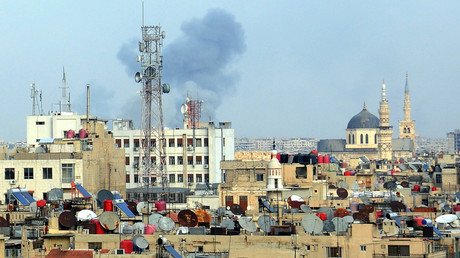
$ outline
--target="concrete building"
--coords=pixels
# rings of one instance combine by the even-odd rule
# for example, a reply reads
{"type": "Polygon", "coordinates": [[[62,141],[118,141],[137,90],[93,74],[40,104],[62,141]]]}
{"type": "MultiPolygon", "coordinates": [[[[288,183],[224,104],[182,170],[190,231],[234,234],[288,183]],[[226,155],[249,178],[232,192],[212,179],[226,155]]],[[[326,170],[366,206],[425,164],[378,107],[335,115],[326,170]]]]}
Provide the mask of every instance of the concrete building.
{"type": "Polygon", "coordinates": [[[460,130],[455,130],[455,131],[447,133],[447,152],[450,154],[458,153],[460,150],[460,130]]]}
{"type": "MultiPolygon", "coordinates": [[[[106,129],[105,121],[91,119],[89,124],[84,123],[72,127],[76,129],[87,128],[84,135],[80,133],[80,138],[47,138],[52,135],[32,141],[30,152],[16,153],[12,156],[8,156],[0,161],[0,171],[3,171],[3,180],[0,180],[0,191],[5,194],[4,202],[8,202],[7,190],[14,188],[25,188],[33,193],[35,199],[47,199],[47,193],[53,188],[63,188],[65,198],[71,198],[71,182],[79,182],[91,193],[95,194],[102,189],[115,190],[125,195],[125,183],[124,151],[115,148],[114,140],[112,136],[106,129]]],[[[35,126],[28,127],[26,131],[42,136],[46,135],[41,132],[42,127],[52,127],[52,124],[32,124],[35,126]]],[[[62,121],[67,119],[55,118],[60,115],[53,115],[44,117],[29,117],[27,121],[62,121]]],[[[77,116],[70,116],[75,122],[77,116]]]]}
{"type": "MultiPolygon", "coordinates": [[[[220,183],[222,179],[220,167],[220,162],[224,160],[232,160],[234,157],[234,129],[231,128],[231,122],[221,122],[216,126],[212,121],[206,124],[200,123],[200,127],[195,129],[182,128],[168,129],[164,130],[166,146],[164,149],[166,157],[166,167],[164,168],[167,174],[168,183],[168,187],[192,188],[198,183],[220,183]]],[[[132,122],[129,120],[113,120],[113,128],[112,132],[116,142],[117,148],[125,150],[126,187],[129,188],[144,187],[140,179],[142,176],[142,148],[141,144],[143,136],[142,131],[134,129],[132,122]]],[[[160,160],[152,151],[152,160],[154,163],[160,160]]],[[[152,139],[154,142],[154,135],[152,139]]]]}

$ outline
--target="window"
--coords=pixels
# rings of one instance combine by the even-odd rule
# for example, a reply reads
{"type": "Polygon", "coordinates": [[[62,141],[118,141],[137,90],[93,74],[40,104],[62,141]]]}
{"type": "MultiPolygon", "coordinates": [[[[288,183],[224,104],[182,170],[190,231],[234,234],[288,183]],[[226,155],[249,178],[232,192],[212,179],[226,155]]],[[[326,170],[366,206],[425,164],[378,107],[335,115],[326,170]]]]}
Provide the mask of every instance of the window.
{"type": "Polygon", "coordinates": [[[187,159],[187,164],[189,165],[193,165],[193,156],[188,156],[187,159]]]}
{"type": "Polygon", "coordinates": [[[134,139],[134,148],[137,149],[140,147],[139,140],[140,139],[134,139]]]}
{"type": "Polygon", "coordinates": [[[169,142],[168,145],[170,147],[175,147],[175,139],[169,139],[168,142],[169,142]]]}
{"type": "Polygon", "coordinates": [[[102,249],[102,242],[88,242],[88,249],[98,250],[102,249]]]}
{"type": "Polygon", "coordinates": [[[123,147],[125,148],[129,148],[129,139],[124,139],[123,142],[123,147]]]}
{"type": "Polygon", "coordinates": [[[187,141],[187,147],[192,147],[193,145],[193,139],[192,138],[188,138],[187,141]]]}
{"type": "Polygon", "coordinates": [[[15,169],[13,168],[5,168],[5,178],[6,180],[11,179],[15,179],[15,169]]]}
{"type": "Polygon", "coordinates": [[[34,177],[33,168],[24,168],[24,179],[34,179],[34,177]]]}
{"type": "Polygon", "coordinates": [[[118,148],[122,147],[121,146],[121,139],[116,139],[115,141],[117,149],[118,148]]]}
{"type": "Polygon", "coordinates": [[[343,256],[341,254],[341,248],[339,247],[327,247],[327,257],[339,257],[343,256]]]}
{"type": "Polygon", "coordinates": [[[45,122],[43,121],[36,121],[36,125],[45,125],[45,122]]]}
{"type": "Polygon", "coordinates": [[[209,163],[209,157],[208,156],[204,156],[204,163],[202,163],[208,165],[209,163]]]}
{"type": "Polygon", "coordinates": [[[201,165],[202,163],[202,156],[196,156],[196,164],[201,165]]]}
{"type": "Polygon", "coordinates": [[[183,175],[182,174],[178,174],[177,177],[177,182],[179,183],[183,183],[183,175]]]}
{"type": "Polygon", "coordinates": [[[153,148],[157,147],[156,146],[156,140],[155,139],[151,139],[150,143],[150,147],[153,148]]]}
{"type": "Polygon", "coordinates": [[[134,183],[139,183],[139,177],[136,173],[134,176],[134,183]]]}
{"type": "Polygon", "coordinates": [[[181,138],[177,139],[177,147],[183,147],[183,140],[184,139],[181,138]]]}
{"type": "Polygon", "coordinates": [[[403,130],[403,133],[407,133],[407,131],[405,127],[403,130]]]}
{"type": "Polygon", "coordinates": [[[151,156],[150,158],[151,162],[152,165],[156,165],[156,157],[151,156]]]}
{"type": "Polygon", "coordinates": [[[360,144],[363,144],[363,134],[360,134],[360,144]]]}
{"type": "Polygon", "coordinates": [[[366,251],[366,246],[364,245],[360,245],[360,250],[362,251],[366,251]]]}
{"type": "Polygon", "coordinates": [[[375,134],[374,137],[374,144],[377,144],[377,134],[375,134]]]}
{"type": "Polygon", "coordinates": [[[410,133],[410,128],[407,128],[407,133],[410,133]]]}
{"type": "Polygon", "coordinates": [[[196,148],[197,147],[202,147],[202,139],[200,138],[199,138],[195,139],[196,148]]]}
{"type": "Polygon", "coordinates": [[[256,181],[264,181],[264,174],[256,174],[256,181]]]}
{"type": "Polygon", "coordinates": [[[175,174],[170,174],[169,177],[169,182],[171,183],[175,183],[175,174]]]}
{"type": "Polygon", "coordinates": [[[42,169],[43,173],[43,179],[52,179],[52,168],[44,168],[42,169]]]}
{"type": "Polygon", "coordinates": [[[388,245],[388,256],[405,256],[409,257],[410,255],[410,249],[409,245],[388,245]]]}
{"type": "Polygon", "coordinates": [[[178,156],[177,159],[177,164],[179,165],[183,165],[183,157],[182,156],[178,156]]]}
{"type": "Polygon", "coordinates": [[[175,156],[169,156],[169,165],[175,165],[175,156]]]}
{"type": "Polygon", "coordinates": [[[208,147],[208,138],[204,138],[204,147],[208,147]]]}
{"type": "Polygon", "coordinates": [[[62,183],[70,183],[75,180],[74,168],[74,164],[70,164],[64,163],[61,165],[62,177],[62,183]]]}
{"type": "Polygon", "coordinates": [[[233,196],[225,196],[225,206],[231,206],[233,203],[233,196]]]}
{"type": "Polygon", "coordinates": [[[129,157],[125,157],[125,165],[130,165],[130,157],[128,156],[129,157]]]}
{"type": "Polygon", "coordinates": [[[442,184],[442,174],[436,174],[435,177],[435,183],[438,184],[442,184]]]}
{"type": "Polygon", "coordinates": [[[126,176],[126,183],[130,183],[130,176],[128,173],[126,176]]]}
{"type": "Polygon", "coordinates": [[[205,174],[204,178],[205,182],[209,182],[209,174],[205,174]]]}
{"type": "Polygon", "coordinates": [[[370,143],[369,142],[369,138],[368,134],[366,134],[365,139],[366,144],[370,143]]]}
{"type": "Polygon", "coordinates": [[[201,183],[202,181],[202,174],[197,174],[196,177],[196,181],[197,183],[201,183]]]}
{"type": "Polygon", "coordinates": [[[295,174],[296,172],[296,178],[307,178],[307,172],[306,167],[298,167],[294,168],[296,169],[295,174]]]}
{"type": "Polygon", "coordinates": [[[137,169],[138,167],[139,169],[139,157],[137,156],[132,157],[134,158],[133,165],[133,167],[137,169]]]}
{"type": "Polygon", "coordinates": [[[193,174],[189,174],[188,177],[188,183],[193,183],[194,182],[193,178],[193,174]]]}
{"type": "Polygon", "coordinates": [[[351,144],[352,143],[351,140],[351,134],[349,134],[348,137],[348,143],[351,144]]]}
{"type": "Polygon", "coordinates": [[[352,144],[355,144],[355,137],[353,133],[352,138],[352,144]]]}

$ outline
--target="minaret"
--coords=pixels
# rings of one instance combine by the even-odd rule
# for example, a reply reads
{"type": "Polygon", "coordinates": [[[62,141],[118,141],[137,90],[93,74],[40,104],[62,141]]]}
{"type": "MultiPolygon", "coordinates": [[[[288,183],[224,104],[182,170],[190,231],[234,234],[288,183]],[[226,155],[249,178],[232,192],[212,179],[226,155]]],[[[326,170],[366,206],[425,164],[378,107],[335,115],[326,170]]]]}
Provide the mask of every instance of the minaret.
{"type": "Polygon", "coordinates": [[[384,80],[382,84],[381,94],[381,98],[379,110],[379,114],[380,122],[379,127],[378,144],[379,158],[383,159],[392,160],[392,127],[389,120],[390,112],[388,101],[386,94],[386,86],[384,80]]]}
{"type": "Polygon", "coordinates": [[[66,76],[64,66],[63,68],[62,83],[61,90],[62,88],[62,93],[60,103],[60,112],[71,112],[70,93],[68,95],[67,91],[68,89],[66,80],[66,76]]]}
{"type": "Polygon", "coordinates": [[[403,139],[404,138],[409,138],[413,140],[411,141],[415,141],[415,123],[411,118],[411,104],[409,88],[408,83],[408,74],[406,73],[405,91],[404,104],[404,118],[403,120],[399,122],[399,138],[403,139]]]}

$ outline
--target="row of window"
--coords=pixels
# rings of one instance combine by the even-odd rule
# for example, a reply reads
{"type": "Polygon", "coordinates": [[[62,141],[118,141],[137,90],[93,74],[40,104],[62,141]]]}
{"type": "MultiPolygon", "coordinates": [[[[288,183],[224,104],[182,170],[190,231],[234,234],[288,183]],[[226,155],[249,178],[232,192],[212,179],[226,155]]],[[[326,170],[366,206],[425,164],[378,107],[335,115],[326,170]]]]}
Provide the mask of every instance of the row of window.
{"type": "MultiPolygon", "coordinates": [[[[75,169],[74,164],[63,163],[65,164],[61,164],[61,175],[63,183],[70,183],[75,180],[75,175],[74,171],[75,169]]],[[[5,168],[4,173],[4,179],[9,180],[20,179],[19,173],[17,178],[16,176],[16,172],[15,168],[5,168]]],[[[23,179],[29,180],[34,179],[39,179],[35,173],[34,168],[23,168],[23,179]]],[[[43,167],[42,170],[41,179],[53,179],[53,169],[50,167],[43,167]]]]}
{"type": "MultiPolygon", "coordinates": [[[[168,160],[168,164],[166,165],[183,165],[184,163],[183,156],[169,156],[167,160],[168,160]]],[[[195,165],[209,164],[209,156],[196,156],[195,159],[195,165]]],[[[133,166],[136,167],[139,165],[140,157],[136,156],[135,155],[133,162],[133,166]]],[[[187,156],[187,164],[189,165],[193,165],[193,156],[187,156]]],[[[128,156],[126,157],[125,158],[125,165],[130,165],[130,157],[128,156]]],[[[152,164],[156,164],[156,157],[151,156],[151,162],[152,164]]]]}
{"type": "MultiPolygon", "coordinates": [[[[198,183],[209,182],[209,175],[205,174],[203,178],[203,174],[188,174],[187,177],[187,182],[190,183],[194,183],[194,182],[198,183]]],[[[183,183],[184,181],[183,174],[170,174],[168,175],[169,183],[183,183]]],[[[135,174],[134,177],[134,183],[139,183],[139,175],[135,174]]],[[[126,183],[130,183],[130,175],[126,175],[126,183]]]]}
{"type": "MultiPolygon", "coordinates": [[[[369,135],[367,134],[360,134],[360,144],[369,144],[369,135]]],[[[353,134],[349,134],[348,137],[348,143],[351,144],[355,144],[355,135],[353,134]]],[[[374,137],[374,144],[377,144],[377,134],[375,134],[374,137]]]]}
{"type": "MultiPolygon", "coordinates": [[[[204,147],[208,147],[209,141],[208,143],[208,138],[195,138],[195,143],[193,142],[193,138],[187,138],[186,142],[186,146],[204,147]]],[[[166,147],[166,141],[168,147],[182,147],[184,146],[184,142],[182,138],[173,138],[169,139],[166,139],[165,144],[164,142],[163,146],[166,147]]],[[[128,139],[116,139],[115,142],[118,147],[129,148],[130,148],[130,140],[128,139]]],[[[135,148],[139,148],[140,146],[140,142],[144,143],[144,140],[137,139],[133,139],[133,147],[135,148]]],[[[156,139],[151,139],[150,144],[151,147],[156,147],[156,139]]],[[[143,144],[144,146],[147,144],[143,144]]]]}

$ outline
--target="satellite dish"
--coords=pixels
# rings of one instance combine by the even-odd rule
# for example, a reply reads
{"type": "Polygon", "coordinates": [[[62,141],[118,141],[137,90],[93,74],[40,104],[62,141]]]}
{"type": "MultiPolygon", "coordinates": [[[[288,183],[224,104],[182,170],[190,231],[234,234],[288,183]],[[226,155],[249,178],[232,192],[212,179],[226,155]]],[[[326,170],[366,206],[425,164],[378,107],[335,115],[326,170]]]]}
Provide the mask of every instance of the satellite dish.
{"type": "Polygon", "coordinates": [[[306,232],[312,234],[320,234],[322,231],[324,226],[322,225],[324,224],[322,220],[314,214],[306,214],[303,218],[301,224],[305,231],[306,232]]]}
{"type": "Polygon", "coordinates": [[[241,206],[237,204],[233,204],[231,205],[230,206],[230,211],[235,215],[243,215],[244,211],[241,207],[241,206]]]}
{"type": "Polygon", "coordinates": [[[46,153],[46,150],[42,147],[40,146],[35,149],[35,153],[46,153]]]}
{"type": "Polygon", "coordinates": [[[457,192],[455,195],[458,200],[460,200],[460,192],[457,192]]]}
{"type": "Polygon", "coordinates": [[[305,213],[310,213],[312,211],[310,207],[308,205],[304,204],[303,203],[300,207],[301,210],[305,213]]]}
{"type": "Polygon", "coordinates": [[[136,72],[135,75],[135,82],[138,83],[142,81],[142,74],[141,76],[140,72],[136,72]]]}
{"type": "Polygon", "coordinates": [[[409,186],[409,182],[405,181],[402,181],[400,185],[405,188],[409,188],[410,184],[409,186]]]}
{"type": "Polygon", "coordinates": [[[191,227],[195,227],[198,223],[198,219],[195,213],[190,210],[186,209],[188,210],[181,210],[178,215],[178,220],[180,225],[182,226],[191,227]]]}
{"type": "Polygon", "coordinates": [[[115,212],[105,211],[99,217],[99,221],[103,228],[104,228],[107,230],[115,230],[118,226],[119,222],[119,218],[117,214],[115,212]]]}
{"type": "Polygon", "coordinates": [[[445,214],[436,218],[435,221],[438,223],[446,224],[451,223],[457,220],[458,219],[457,215],[453,214],[445,214]]]}
{"type": "Polygon", "coordinates": [[[340,181],[340,183],[339,181],[337,185],[338,187],[339,188],[343,188],[348,189],[349,188],[347,183],[344,181],[340,181]]]}
{"type": "Polygon", "coordinates": [[[394,212],[399,212],[406,211],[406,206],[402,203],[398,201],[391,201],[390,204],[391,210],[394,212]]]}
{"type": "Polygon", "coordinates": [[[228,229],[233,230],[235,228],[235,224],[234,221],[228,218],[224,218],[221,223],[221,227],[224,227],[228,229]]]}
{"type": "Polygon", "coordinates": [[[334,213],[334,217],[338,217],[342,218],[349,215],[349,214],[348,210],[347,210],[343,208],[339,208],[337,209],[336,209],[334,213]]]}
{"type": "Polygon", "coordinates": [[[185,114],[188,110],[188,106],[186,104],[182,104],[180,110],[182,114],[185,114]]]}
{"type": "Polygon", "coordinates": [[[345,216],[343,217],[343,221],[344,221],[349,224],[352,223],[353,223],[354,219],[353,220],[353,216],[347,215],[349,216],[345,216]]]}
{"type": "Polygon", "coordinates": [[[299,209],[302,204],[305,204],[305,200],[301,197],[297,195],[291,195],[287,200],[288,203],[290,207],[295,209],[299,209]]]}
{"type": "Polygon", "coordinates": [[[142,249],[146,249],[149,245],[148,241],[141,235],[137,235],[133,237],[133,241],[134,245],[135,245],[139,248],[142,249]]]}
{"type": "Polygon", "coordinates": [[[331,184],[327,187],[330,189],[337,189],[337,187],[335,185],[331,184]]]}
{"type": "Polygon", "coordinates": [[[148,219],[148,223],[152,225],[155,225],[156,228],[158,228],[158,223],[161,218],[163,218],[162,214],[154,213],[150,215],[148,219]]]}
{"type": "Polygon", "coordinates": [[[143,42],[139,42],[139,52],[144,52],[145,48],[145,43],[143,42]]]}
{"type": "Polygon", "coordinates": [[[344,188],[338,188],[336,191],[336,192],[340,199],[342,199],[342,200],[348,197],[348,191],[344,188]]]}
{"type": "Polygon", "coordinates": [[[136,205],[136,209],[139,214],[142,214],[142,210],[146,208],[147,208],[147,206],[145,202],[140,202],[136,205]]]}
{"type": "Polygon", "coordinates": [[[158,227],[162,230],[166,232],[172,231],[175,227],[175,223],[174,222],[171,218],[167,217],[162,217],[158,222],[158,227]]]}
{"type": "Polygon", "coordinates": [[[358,212],[353,214],[353,217],[354,221],[360,221],[362,223],[367,223],[371,222],[369,220],[369,214],[368,212],[360,211],[358,212]]]}
{"type": "Polygon", "coordinates": [[[170,86],[169,84],[163,83],[162,86],[162,92],[165,93],[165,94],[170,92],[170,86]]]}
{"type": "Polygon", "coordinates": [[[334,232],[335,230],[335,226],[332,221],[326,220],[327,221],[323,221],[323,231],[328,232],[334,232]]]}
{"type": "Polygon", "coordinates": [[[64,211],[60,213],[58,220],[61,225],[65,227],[70,228],[76,225],[77,220],[73,213],[70,211],[64,211]]]}
{"type": "Polygon", "coordinates": [[[268,215],[264,215],[259,217],[257,223],[260,229],[265,232],[270,232],[271,226],[277,225],[274,219],[268,215]]]}
{"type": "Polygon", "coordinates": [[[252,218],[248,217],[240,217],[238,220],[240,226],[248,232],[252,233],[256,231],[257,229],[257,227],[254,221],[252,221],[252,218]]]}
{"type": "Polygon", "coordinates": [[[82,210],[77,213],[77,221],[89,221],[93,219],[97,218],[97,216],[93,211],[89,210],[82,210]]]}
{"type": "Polygon", "coordinates": [[[97,196],[97,200],[101,206],[103,204],[105,200],[113,200],[114,198],[113,193],[110,191],[105,189],[101,189],[103,190],[98,191],[97,196]]]}
{"type": "Polygon", "coordinates": [[[385,189],[390,190],[395,190],[397,186],[397,184],[393,181],[387,181],[389,182],[385,182],[383,186],[385,189]]]}
{"type": "Polygon", "coordinates": [[[360,198],[365,205],[369,205],[370,201],[369,197],[365,195],[361,195],[360,198]]]}
{"type": "Polygon", "coordinates": [[[134,233],[139,234],[144,234],[145,224],[141,222],[137,222],[133,224],[133,227],[134,233]]]}
{"type": "Polygon", "coordinates": [[[318,209],[318,213],[325,213],[327,216],[327,220],[331,220],[334,216],[334,212],[332,208],[328,207],[322,207],[318,209]]]}
{"type": "Polygon", "coordinates": [[[446,203],[442,202],[444,203],[439,204],[439,207],[441,211],[448,213],[452,212],[452,207],[451,207],[446,203]]]}
{"type": "Polygon", "coordinates": [[[48,193],[48,201],[56,201],[63,200],[63,189],[59,188],[52,188],[48,193]]]}
{"type": "Polygon", "coordinates": [[[225,216],[226,211],[225,207],[219,207],[218,209],[217,207],[216,214],[218,216],[225,216]]]}
{"type": "Polygon", "coordinates": [[[10,225],[10,223],[4,218],[0,216],[0,227],[9,227],[10,225]]]}
{"type": "Polygon", "coordinates": [[[335,231],[339,233],[343,233],[347,231],[348,229],[348,224],[349,224],[344,218],[336,217],[332,219],[332,222],[335,228],[335,231]]]}
{"type": "Polygon", "coordinates": [[[119,226],[119,233],[123,234],[124,235],[128,235],[133,233],[134,232],[134,228],[133,226],[128,224],[128,222],[121,222],[119,226]]]}
{"type": "Polygon", "coordinates": [[[363,209],[361,210],[364,212],[369,213],[373,213],[374,211],[375,210],[373,205],[367,204],[369,205],[364,205],[363,209]]]}

